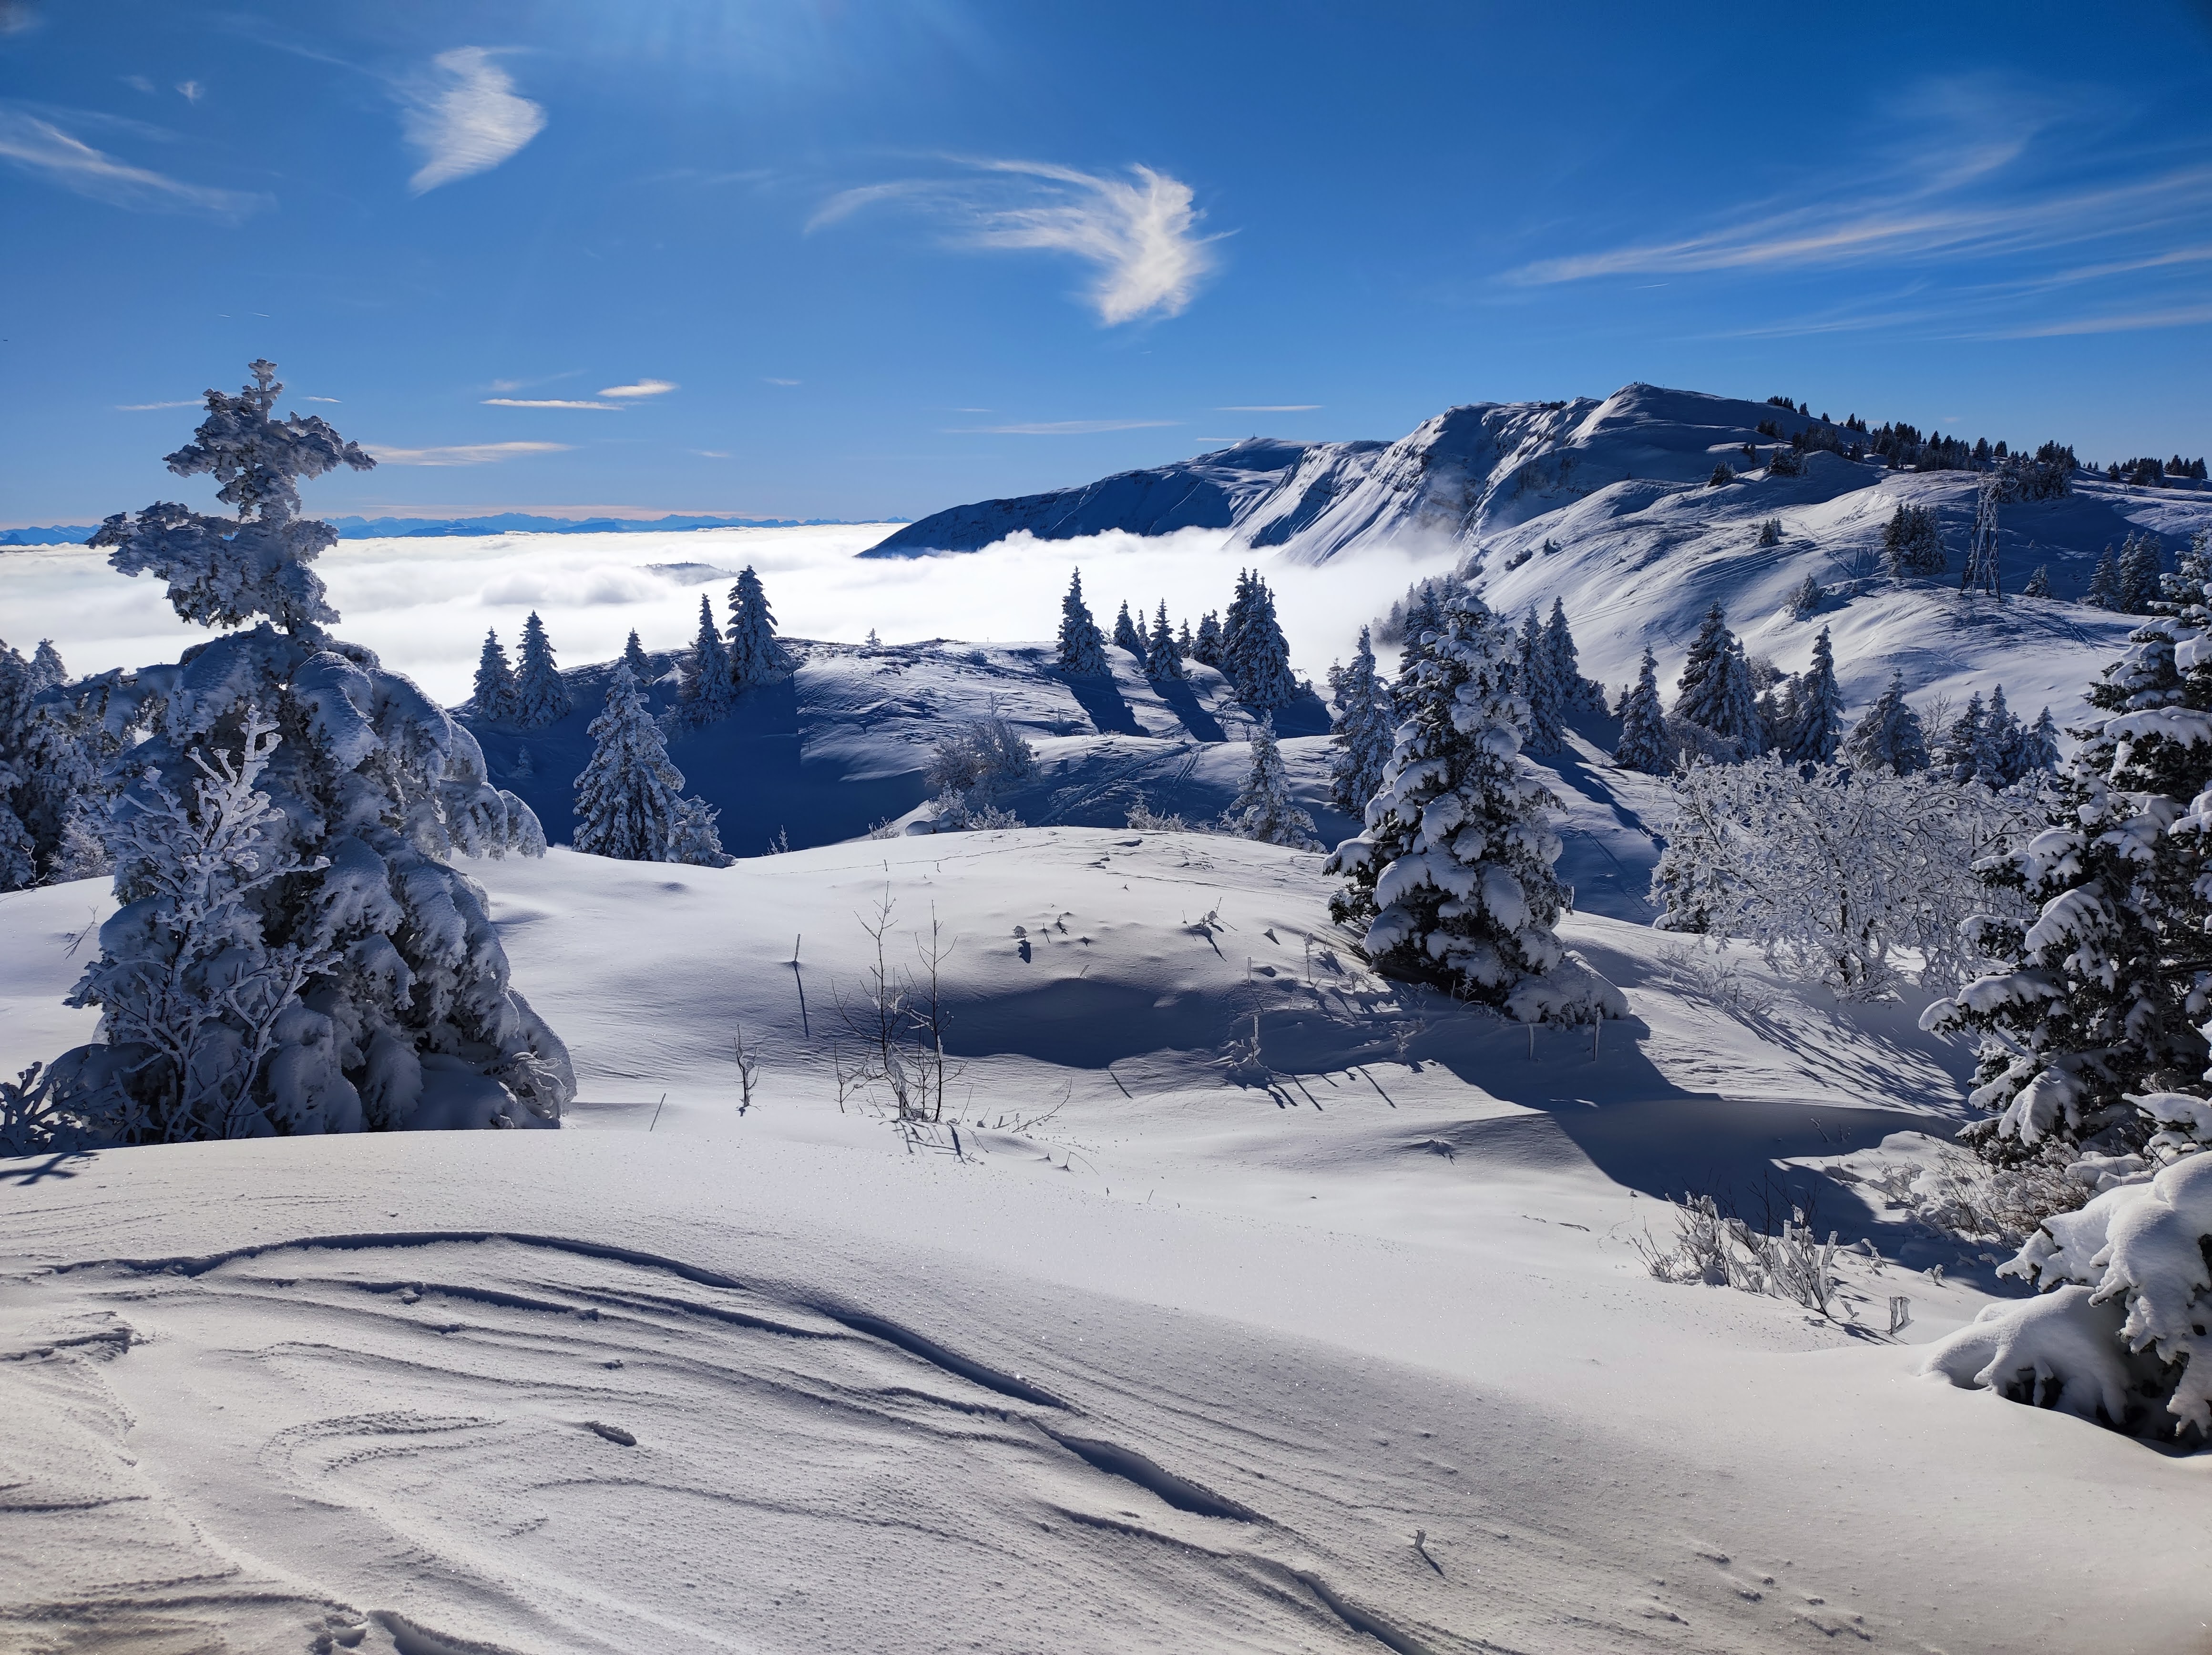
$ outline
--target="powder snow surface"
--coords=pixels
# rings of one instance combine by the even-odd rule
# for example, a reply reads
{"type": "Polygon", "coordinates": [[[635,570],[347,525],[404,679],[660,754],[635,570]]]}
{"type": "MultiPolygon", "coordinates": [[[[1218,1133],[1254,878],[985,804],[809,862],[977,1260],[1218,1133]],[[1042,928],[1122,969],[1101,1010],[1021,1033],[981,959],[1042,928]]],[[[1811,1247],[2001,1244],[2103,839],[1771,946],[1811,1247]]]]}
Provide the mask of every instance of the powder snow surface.
{"type": "MultiPolygon", "coordinates": [[[[708,870],[611,863],[557,850],[543,861],[478,864],[520,986],[574,1049],[584,1095],[561,1133],[403,1134],[131,1150],[9,1168],[0,1187],[0,1642],[27,1649],[721,1650],[2177,1650],[2200,1647],[2207,1606],[2207,1468],[2083,1423],[1915,1377],[1916,1349],[1990,1303],[1987,1270],[1907,1231],[1843,1166],[1958,1121],[1964,1050],[1914,1028],[1914,1006],[1852,1010],[1616,919],[1570,917],[1564,939],[1628,991],[1633,1017],[1589,1031],[1526,1030],[1366,974],[1326,922],[1318,858],[1238,841],[1073,827],[835,846],[708,870]],[[1752,1203],[1762,1180],[1884,1256],[1850,1263],[1841,1322],[1741,1293],[1653,1282],[1630,1246],[1670,1188],[1728,1186],[1752,1203]],[[934,917],[949,1022],[945,1122],[911,1140],[836,1084],[874,949],[858,921],[890,900],[889,961],[911,971],[934,917]],[[741,1115],[732,1052],[739,1034],[764,1062],[756,1104],[741,1115]],[[1902,1342],[1884,1332],[1893,1294],[1914,1304],[1902,1342]],[[1231,1061],[1257,1023],[1261,1062],[1231,1061]]],[[[92,883],[0,897],[0,1063],[52,1055],[88,1021],[58,1006],[106,893],[92,883]]]]}

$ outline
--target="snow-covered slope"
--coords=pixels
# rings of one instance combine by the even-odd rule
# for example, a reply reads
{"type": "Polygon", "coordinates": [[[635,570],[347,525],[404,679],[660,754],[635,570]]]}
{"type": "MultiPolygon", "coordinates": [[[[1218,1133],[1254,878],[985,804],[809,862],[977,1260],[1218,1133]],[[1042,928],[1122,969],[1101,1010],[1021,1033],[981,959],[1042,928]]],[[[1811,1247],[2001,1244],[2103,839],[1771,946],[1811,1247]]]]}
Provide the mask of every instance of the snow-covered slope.
{"type": "MultiPolygon", "coordinates": [[[[1910,1232],[1838,1159],[1959,1116],[1962,1050],[1915,1029],[1910,1007],[1848,1013],[1730,956],[1744,993],[1714,998],[1668,938],[1603,918],[1571,918],[1565,937],[1627,990],[1634,1016],[1603,1032],[1507,1028],[1485,1013],[1374,980],[1334,945],[1316,858],[1239,842],[1072,828],[834,846],[705,871],[551,857],[480,865],[520,984],[574,1048],[585,1097],[562,1133],[404,1134],[119,1151],[10,1171],[0,1207],[1,1641],[44,1647],[653,1652],[1217,1649],[1606,1652],[1828,1649],[2156,1652],[2194,1646],[2211,1555],[2199,1468],[2084,1423],[1914,1378],[1916,1349],[1988,1303],[1986,1269],[1910,1232]],[[1841,1321],[1740,1293],[1653,1282],[1633,1252],[1659,1192],[1691,1185],[1783,1192],[1893,1262],[1850,1261],[1841,1321]],[[873,947],[859,922],[887,899],[897,961],[939,923],[952,1077],[940,1126],[902,1135],[835,1078],[873,947]],[[741,1115],[731,1044],[740,1033],[765,1061],[757,1102],[741,1115]],[[1884,1332],[1890,1294],[1915,1308],[1902,1343],[1884,1332]]],[[[0,900],[0,1065],[46,1054],[71,936],[105,891],[66,886],[0,900]]]]}

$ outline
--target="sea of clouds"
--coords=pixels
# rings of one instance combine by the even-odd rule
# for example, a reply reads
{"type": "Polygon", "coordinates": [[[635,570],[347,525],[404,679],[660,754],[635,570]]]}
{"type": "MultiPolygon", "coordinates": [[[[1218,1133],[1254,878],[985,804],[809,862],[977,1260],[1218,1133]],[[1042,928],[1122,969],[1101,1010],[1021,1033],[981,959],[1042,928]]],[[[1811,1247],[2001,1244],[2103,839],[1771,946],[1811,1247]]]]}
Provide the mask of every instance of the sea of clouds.
{"type": "MultiPolygon", "coordinates": [[[[484,630],[495,627],[511,652],[526,615],[539,613],[564,666],[611,658],[634,627],[649,650],[681,647],[695,634],[702,591],[725,621],[731,576],[749,564],[759,572],[785,635],[859,643],[873,629],[886,644],[939,638],[976,642],[1048,641],[1055,634],[1070,568],[1080,565],[1092,612],[1108,629],[1121,600],[1147,615],[1164,598],[1175,621],[1226,608],[1240,567],[1258,567],[1274,591],[1296,669],[1321,682],[1328,663],[1348,657],[1360,625],[1378,616],[1416,579],[1449,568],[1450,556],[1371,550],[1318,568],[1237,548],[1224,531],[1193,530],[1153,538],[1117,533],[1047,543],[1021,533],[977,553],[916,559],[861,559],[894,525],[345,541],[325,554],[317,566],[343,618],[337,634],[367,646],[447,703],[466,699],[484,630]]],[[[156,579],[118,575],[101,553],[81,548],[35,548],[0,553],[0,639],[27,652],[41,638],[53,638],[74,675],[166,662],[208,634],[178,621],[156,579]]]]}

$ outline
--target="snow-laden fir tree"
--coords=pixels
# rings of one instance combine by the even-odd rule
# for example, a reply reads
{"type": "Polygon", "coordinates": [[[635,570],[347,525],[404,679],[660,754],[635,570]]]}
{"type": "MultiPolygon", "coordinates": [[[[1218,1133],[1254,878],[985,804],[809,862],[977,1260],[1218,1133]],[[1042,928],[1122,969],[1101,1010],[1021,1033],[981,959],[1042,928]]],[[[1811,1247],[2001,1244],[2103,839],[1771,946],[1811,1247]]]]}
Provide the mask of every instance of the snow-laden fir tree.
{"type": "Polygon", "coordinates": [[[1221,658],[1218,667],[1233,685],[1238,682],[1239,666],[1245,646],[1245,634],[1259,601],[1259,579],[1253,571],[1239,568],[1231,602],[1224,611],[1221,632],[1221,658]]]}
{"type": "Polygon", "coordinates": [[[1287,641],[1280,627],[1272,591],[1255,573],[1240,584],[1240,597],[1246,605],[1241,621],[1233,633],[1224,630],[1223,670],[1244,705],[1255,711],[1265,712],[1289,705],[1299,694],[1299,686],[1291,670],[1287,641]]]}
{"type": "Polygon", "coordinates": [[[2025,733],[2016,717],[2010,711],[2001,684],[1994,687],[1983,724],[1983,753],[1977,753],[1976,779],[1996,790],[2017,781],[2023,773],[2021,743],[2025,733]]]}
{"type": "Polygon", "coordinates": [[[34,696],[67,682],[68,676],[59,652],[51,639],[41,639],[28,665],[27,679],[30,693],[34,696]]]}
{"type": "Polygon", "coordinates": [[[477,717],[488,722],[496,723],[512,720],[516,712],[514,675],[503,646],[497,638],[495,629],[488,629],[474,678],[473,703],[477,717]]]}
{"type": "Polygon", "coordinates": [[[2112,610],[2120,609],[2122,602],[2122,585],[2118,561],[2112,547],[2108,545],[2100,555],[2083,600],[2088,606],[2112,610]]]}
{"type": "Polygon", "coordinates": [[[641,645],[637,631],[634,628],[629,631],[623,653],[622,659],[641,686],[651,682],[653,672],[650,659],[641,645]]]}
{"type": "Polygon", "coordinates": [[[1112,635],[1112,645],[1131,652],[1139,667],[1147,665],[1148,658],[1145,640],[1132,617],[1127,603],[1124,599],[1117,615],[1112,635]]]}
{"type": "Polygon", "coordinates": [[[1844,758],[1852,765],[1869,767],[1887,767],[1904,775],[1928,768],[1930,761],[1922,721],[1905,700],[1902,671],[1896,671],[1881,695],[1853,727],[1843,747],[1844,758]]]}
{"type": "Polygon", "coordinates": [[[1381,789],[1366,808],[1364,832],[1339,846],[1326,865],[1348,880],[1330,905],[1333,918],[1363,928],[1363,951],[1382,972],[1436,984],[1527,1021],[1625,1014],[1620,991],[1568,959],[1553,931],[1564,896],[1552,870],[1562,846],[1548,820],[1557,803],[1519,750],[1526,709],[1512,688],[1516,669],[1513,632],[1470,594],[1455,593],[1424,648],[1401,701],[1405,714],[1381,789]]]}
{"type": "Polygon", "coordinates": [[[1369,627],[1362,626],[1352,664],[1343,667],[1332,665],[1329,674],[1333,712],[1332,739],[1337,749],[1331,761],[1331,801],[1338,809],[1357,819],[1363,817],[1366,803],[1380,789],[1382,774],[1395,746],[1395,709],[1390,690],[1379,676],[1369,627]]]}
{"type": "Polygon", "coordinates": [[[1933,509],[1900,503],[1883,530],[1882,553],[1885,572],[1896,579],[1924,579],[1941,575],[1946,567],[1947,557],[1933,509]]]}
{"type": "Polygon", "coordinates": [[[1614,761],[1621,767],[1654,774],[1665,773],[1672,767],[1672,749],[1667,733],[1664,712],[1656,681],[1656,661],[1649,647],[1644,650],[1636,684],[1624,694],[1620,712],[1622,731],[1613,754],[1614,761]]]}
{"type": "Polygon", "coordinates": [[[1249,739],[1251,766],[1246,779],[1222,820],[1228,831],[1248,839],[1299,849],[1319,849],[1313,819],[1295,800],[1271,716],[1264,716],[1252,729],[1249,739]]]}
{"type": "Polygon", "coordinates": [[[1980,693],[1972,692],[1966,706],[1942,731],[1935,757],[1934,768],[1954,781],[1962,783],[1974,779],[1986,769],[1996,768],[1996,760],[1988,743],[1985,707],[1980,693]]]}
{"type": "Polygon", "coordinates": [[[1094,677],[1107,676],[1110,670],[1104,654],[1106,641],[1085,602],[1079,568],[1072,573],[1070,586],[1063,599],[1063,610],[1058,640],[1058,664],[1060,670],[1071,676],[1094,677]]]}
{"type": "Polygon", "coordinates": [[[1605,710],[1604,686],[1583,676],[1579,664],[1579,653],[1561,599],[1556,597],[1545,625],[1545,644],[1549,655],[1553,679],[1559,691],[1562,718],[1576,712],[1602,713],[1605,710]]]}
{"type": "Polygon", "coordinates": [[[1808,573],[1794,590],[1789,601],[1789,608],[1793,618],[1802,620],[1815,613],[1828,596],[1814,574],[1808,573]]]}
{"type": "Polygon", "coordinates": [[[1739,642],[1726,624],[1724,609],[1715,601],[1703,621],[1679,681],[1674,716],[1709,731],[1744,755],[1759,751],[1763,745],[1750,664],[1739,642]]]}
{"type": "Polygon", "coordinates": [[[2132,532],[2124,539],[2117,562],[2117,608],[2126,614],[2148,614],[2161,596],[2161,544],[2157,537],[2146,532],[2132,532]]]}
{"type": "Polygon", "coordinates": [[[1809,666],[1796,683],[1789,710],[1790,724],[1775,733],[1781,756],[1787,761],[1802,764],[1825,764],[1835,757],[1843,733],[1843,699],[1836,677],[1830,629],[1824,627],[1815,641],[1809,666]]]}
{"type": "Polygon", "coordinates": [[[475,738],[408,680],[322,630],[334,618],[308,561],[336,537],[327,524],[296,519],[296,479],[368,459],[318,420],[269,418],[279,387],[263,362],[240,397],[210,392],[207,420],[168,464],[181,476],[212,471],[245,516],[231,525],[167,506],[108,520],[97,537],[120,571],[161,573],[178,613],[198,623],[235,627],[259,614],[276,618],[194,646],[179,663],[87,681],[118,751],[111,775],[123,794],[106,820],[118,904],[73,999],[102,1011],[96,1036],[51,1066],[53,1096],[80,1141],[113,1143],[392,1127],[550,1124],[574,1087],[565,1052],[509,984],[507,961],[481,890],[447,861],[455,853],[543,853],[543,833],[523,802],[490,786],[475,738]]]}
{"type": "Polygon", "coordinates": [[[595,747],[587,767],[575,779],[576,850],[625,861],[724,864],[710,809],[684,797],[684,777],[667,755],[662,736],[627,664],[618,663],[611,675],[605,708],[588,728],[595,747]]]}
{"type": "Polygon", "coordinates": [[[2024,776],[2040,772],[2056,772],[2061,757],[2057,739],[2057,730],[2049,708],[2045,706],[2034,722],[2022,730],[2018,753],[2018,765],[2021,774],[2024,776]]]}
{"type": "Polygon", "coordinates": [[[1202,614],[1195,635],[1190,658],[1201,664],[1218,669],[1222,659],[1222,627],[1218,614],[1212,610],[1202,614]]]}
{"type": "Polygon", "coordinates": [[[2141,628],[2088,694],[2096,713],[2051,790],[2047,829],[1984,870],[1995,887],[2025,895],[2035,917],[2028,924],[1990,921],[1977,941],[2002,967],[1929,1010],[1925,1027],[1966,1025],[1987,1033],[1974,1103],[1996,1117],[1972,1129],[1991,1157],[2002,1161],[2051,1143],[2117,1154],[2140,1150],[2158,1129],[2133,1100],[2151,1094],[2206,1094],[2208,982],[2203,939],[2212,924],[2212,619],[2202,598],[2141,628]]]}
{"type": "Polygon", "coordinates": [[[1553,653],[1533,605],[1526,613],[1519,635],[1516,655],[1518,694],[1527,708],[1526,739],[1528,749],[1538,753],[1557,753],[1565,743],[1564,688],[1558,680],[1553,653]]]}
{"type": "Polygon", "coordinates": [[[1176,637],[1177,647],[1182,658],[1187,662],[1192,659],[1195,643],[1187,615],[1179,622],[1176,637]]]}
{"type": "Polygon", "coordinates": [[[61,688],[68,676],[49,640],[28,661],[15,648],[0,641],[0,891],[24,888],[45,879],[72,879],[106,870],[91,834],[106,801],[98,779],[99,749],[107,746],[100,735],[100,697],[93,692],[70,693],[61,688]]]}
{"type": "Polygon", "coordinates": [[[1182,658],[1170,625],[1165,604],[1163,599],[1158,607],[1152,628],[1146,644],[1146,670],[1150,676],[1159,682],[1179,681],[1187,677],[1182,658]]]}
{"type": "Polygon", "coordinates": [[[750,565],[741,572],[729,595],[732,614],[727,634],[727,674],[732,688],[739,693],[788,676],[793,670],[793,658],[776,636],[776,624],[762,583],[750,565]]]}
{"type": "Polygon", "coordinates": [[[2052,593],[2048,564],[2036,566],[2022,589],[2021,596],[2033,598],[2048,598],[2052,593]]]}
{"type": "Polygon", "coordinates": [[[708,722],[724,717],[732,708],[735,694],[728,653],[714,617],[711,600],[702,594],[700,602],[700,618],[692,648],[683,665],[679,692],[685,715],[695,723],[708,722]]]}
{"type": "Polygon", "coordinates": [[[515,676],[514,722],[524,730],[545,728],[568,715],[571,703],[558,669],[547,633],[538,614],[533,610],[525,621],[515,676]]]}

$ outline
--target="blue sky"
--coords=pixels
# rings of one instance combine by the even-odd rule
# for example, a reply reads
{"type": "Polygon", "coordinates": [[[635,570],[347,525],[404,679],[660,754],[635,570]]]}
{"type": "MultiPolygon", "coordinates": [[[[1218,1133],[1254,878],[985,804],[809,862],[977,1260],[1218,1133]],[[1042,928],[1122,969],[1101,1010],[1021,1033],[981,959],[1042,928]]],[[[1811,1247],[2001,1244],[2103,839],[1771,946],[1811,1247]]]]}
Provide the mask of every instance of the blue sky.
{"type": "Polygon", "coordinates": [[[2057,435],[2092,458],[2212,450],[2206,373],[2212,330],[2212,7],[2177,3],[1864,8],[1135,3],[1083,7],[943,0],[325,4],[0,0],[0,224],[5,227],[0,524],[80,520],[195,492],[159,465],[195,421],[186,401],[272,356],[299,410],[322,413],[387,463],[313,486],[319,512],[606,507],[863,518],[1083,481],[1244,436],[1393,438],[1451,403],[1601,395],[1638,379],[2030,442],[2057,435]]]}

